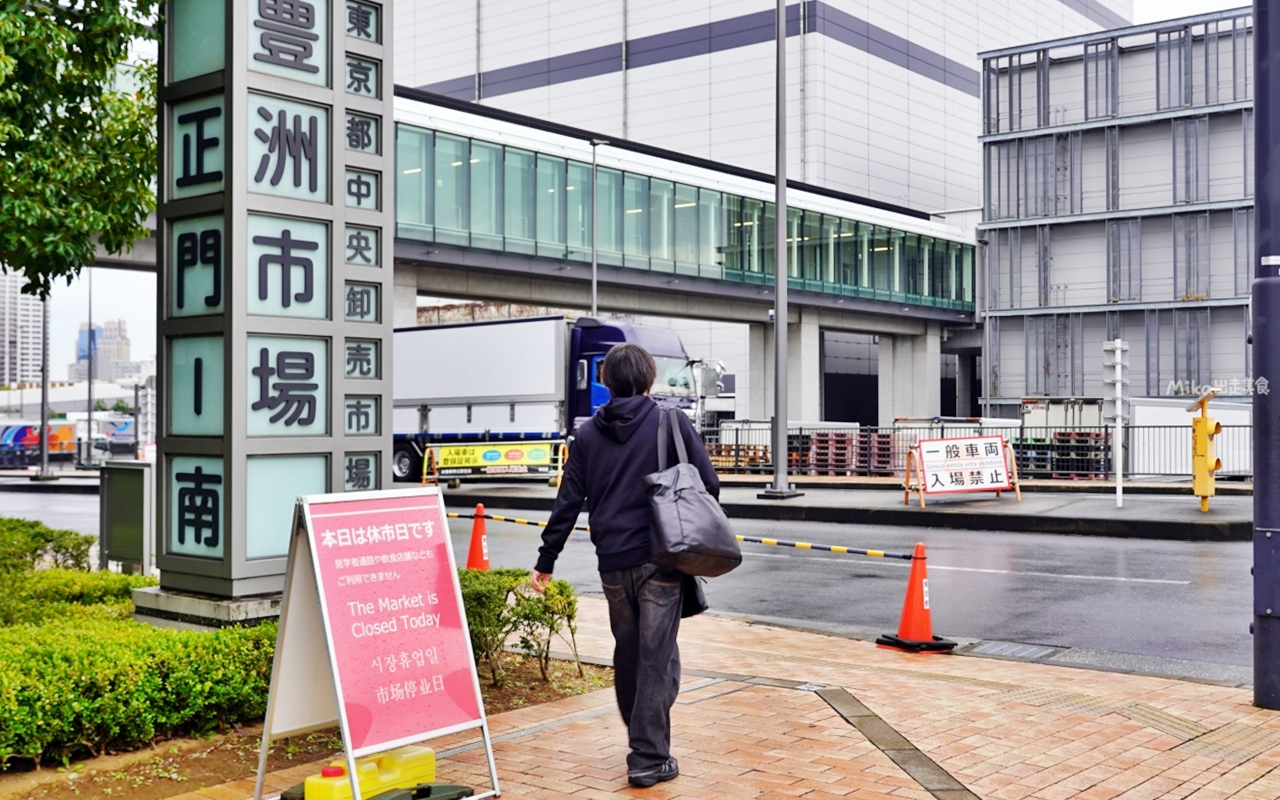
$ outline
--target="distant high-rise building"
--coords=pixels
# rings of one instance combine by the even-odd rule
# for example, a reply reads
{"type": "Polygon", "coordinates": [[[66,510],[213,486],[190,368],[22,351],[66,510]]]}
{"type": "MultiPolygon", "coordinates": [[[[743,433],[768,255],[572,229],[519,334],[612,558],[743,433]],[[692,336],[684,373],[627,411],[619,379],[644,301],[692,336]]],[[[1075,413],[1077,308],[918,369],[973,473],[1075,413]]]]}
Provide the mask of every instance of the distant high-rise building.
{"type": "Polygon", "coordinates": [[[112,320],[100,325],[93,325],[91,330],[88,323],[81,323],[76,348],[76,361],[68,367],[68,378],[72,381],[88,380],[90,353],[93,358],[93,376],[95,380],[114,381],[124,377],[137,377],[138,365],[131,362],[131,348],[125,320],[112,320]]]}
{"type": "Polygon", "coordinates": [[[41,346],[43,334],[43,307],[41,302],[33,296],[20,293],[25,280],[20,274],[0,274],[0,384],[13,384],[23,382],[39,382],[41,369],[41,346]]]}

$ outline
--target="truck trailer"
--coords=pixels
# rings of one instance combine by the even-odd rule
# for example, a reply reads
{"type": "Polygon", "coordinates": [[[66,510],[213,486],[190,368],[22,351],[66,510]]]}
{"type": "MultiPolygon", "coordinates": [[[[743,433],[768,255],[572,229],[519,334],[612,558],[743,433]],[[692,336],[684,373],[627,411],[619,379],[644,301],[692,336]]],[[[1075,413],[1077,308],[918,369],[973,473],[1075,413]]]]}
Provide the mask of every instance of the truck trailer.
{"type": "Polygon", "coordinates": [[[658,375],[650,395],[661,404],[697,416],[700,388],[705,382],[701,363],[690,360],[678,335],[671,330],[597,319],[555,316],[397,329],[394,334],[393,473],[397,481],[417,479],[431,450],[435,474],[453,481],[468,476],[550,475],[556,471],[563,443],[611,396],[600,379],[602,361],[613,345],[639,343],[655,357],[658,375]]]}

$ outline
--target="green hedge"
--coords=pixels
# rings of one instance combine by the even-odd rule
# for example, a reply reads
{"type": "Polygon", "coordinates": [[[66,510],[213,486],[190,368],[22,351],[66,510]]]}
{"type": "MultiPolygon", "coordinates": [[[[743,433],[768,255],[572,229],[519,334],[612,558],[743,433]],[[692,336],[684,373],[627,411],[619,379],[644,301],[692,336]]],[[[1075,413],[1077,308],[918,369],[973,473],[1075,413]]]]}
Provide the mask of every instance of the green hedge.
{"type": "Polygon", "coordinates": [[[0,518],[0,570],[5,572],[32,569],[43,564],[72,569],[87,570],[89,552],[97,538],[72,531],[52,529],[39,522],[15,518],[0,518]]]}
{"type": "Polygon", "coordinates": [[[132,615],[131,591],[135,588],[157,584],[155,579],[109,572],[87,572],[56,568],[36,570],[20,570],[0,573],[0,626],[39,624],[65,617],[127,619],[132,615]]]}
{"type": "Polygon", "coordinates": [[[0,762],[7,767],[15,758],[35,765],[84,755],[145,746],[159,736],[201,733],[264,715],[277,625],[225,629],[210,633],[164,630],[137,623],[100,618],[85,614],[36,626],[23,625],[0,629],[0,762]]]}

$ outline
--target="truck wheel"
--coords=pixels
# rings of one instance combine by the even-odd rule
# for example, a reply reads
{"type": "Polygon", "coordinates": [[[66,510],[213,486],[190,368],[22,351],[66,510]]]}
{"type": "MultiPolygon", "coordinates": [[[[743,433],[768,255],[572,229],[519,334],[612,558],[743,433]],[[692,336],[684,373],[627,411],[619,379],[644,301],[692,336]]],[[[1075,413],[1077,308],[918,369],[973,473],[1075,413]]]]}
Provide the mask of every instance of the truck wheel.
{"type": "Polygon", "coordinates": [[[395,449],[392,460],[393,474],[393,481],[409,481],[419,478],[421,474],[422,464],[421,458],[412,448],[402,447],[395,449]]]}

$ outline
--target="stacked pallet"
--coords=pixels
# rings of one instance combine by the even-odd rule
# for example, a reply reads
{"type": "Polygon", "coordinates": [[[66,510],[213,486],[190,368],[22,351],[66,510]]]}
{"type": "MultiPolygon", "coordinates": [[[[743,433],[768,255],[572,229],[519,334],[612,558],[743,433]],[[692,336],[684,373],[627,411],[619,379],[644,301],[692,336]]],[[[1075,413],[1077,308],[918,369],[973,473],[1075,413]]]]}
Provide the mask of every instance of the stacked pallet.
{"type": "Polygon", "coordinates": [[[706,444],[712,465],[718,471],[742,470],[747,471],[753,471],[764,470],[770,466],[769,449],[768,445],[737,444],[706,444]]]}
{"type": "Polygon", "coordinates": [[[1111,471],[1110,450],[1110,433],[1101,431],[1054,431],[1051,455],[1052,477],[1056,479],[1106,479],[1111,471]]]}
{"type": "Polygon", "coordinates": [[[865,431],[860,434],[859,449],[859,465],[871,474],[895,474],[900,468],[895,457],[894,434],[865,431]]]}
{"type": "Polygon", "coordinates": [[[859,466],[857,437],[855,431],[821,431],[809,434],[808,469],[810,475],[852,475],[859,466]]]}
{"type": "Polygon", "coordinates": [[[1023,478],[1037,478],[1050,476],[1052,472],[1052,439],[1045,437],[1023,437],[1013,442],[1013,447],[1019,474],[1023,478]]]}

